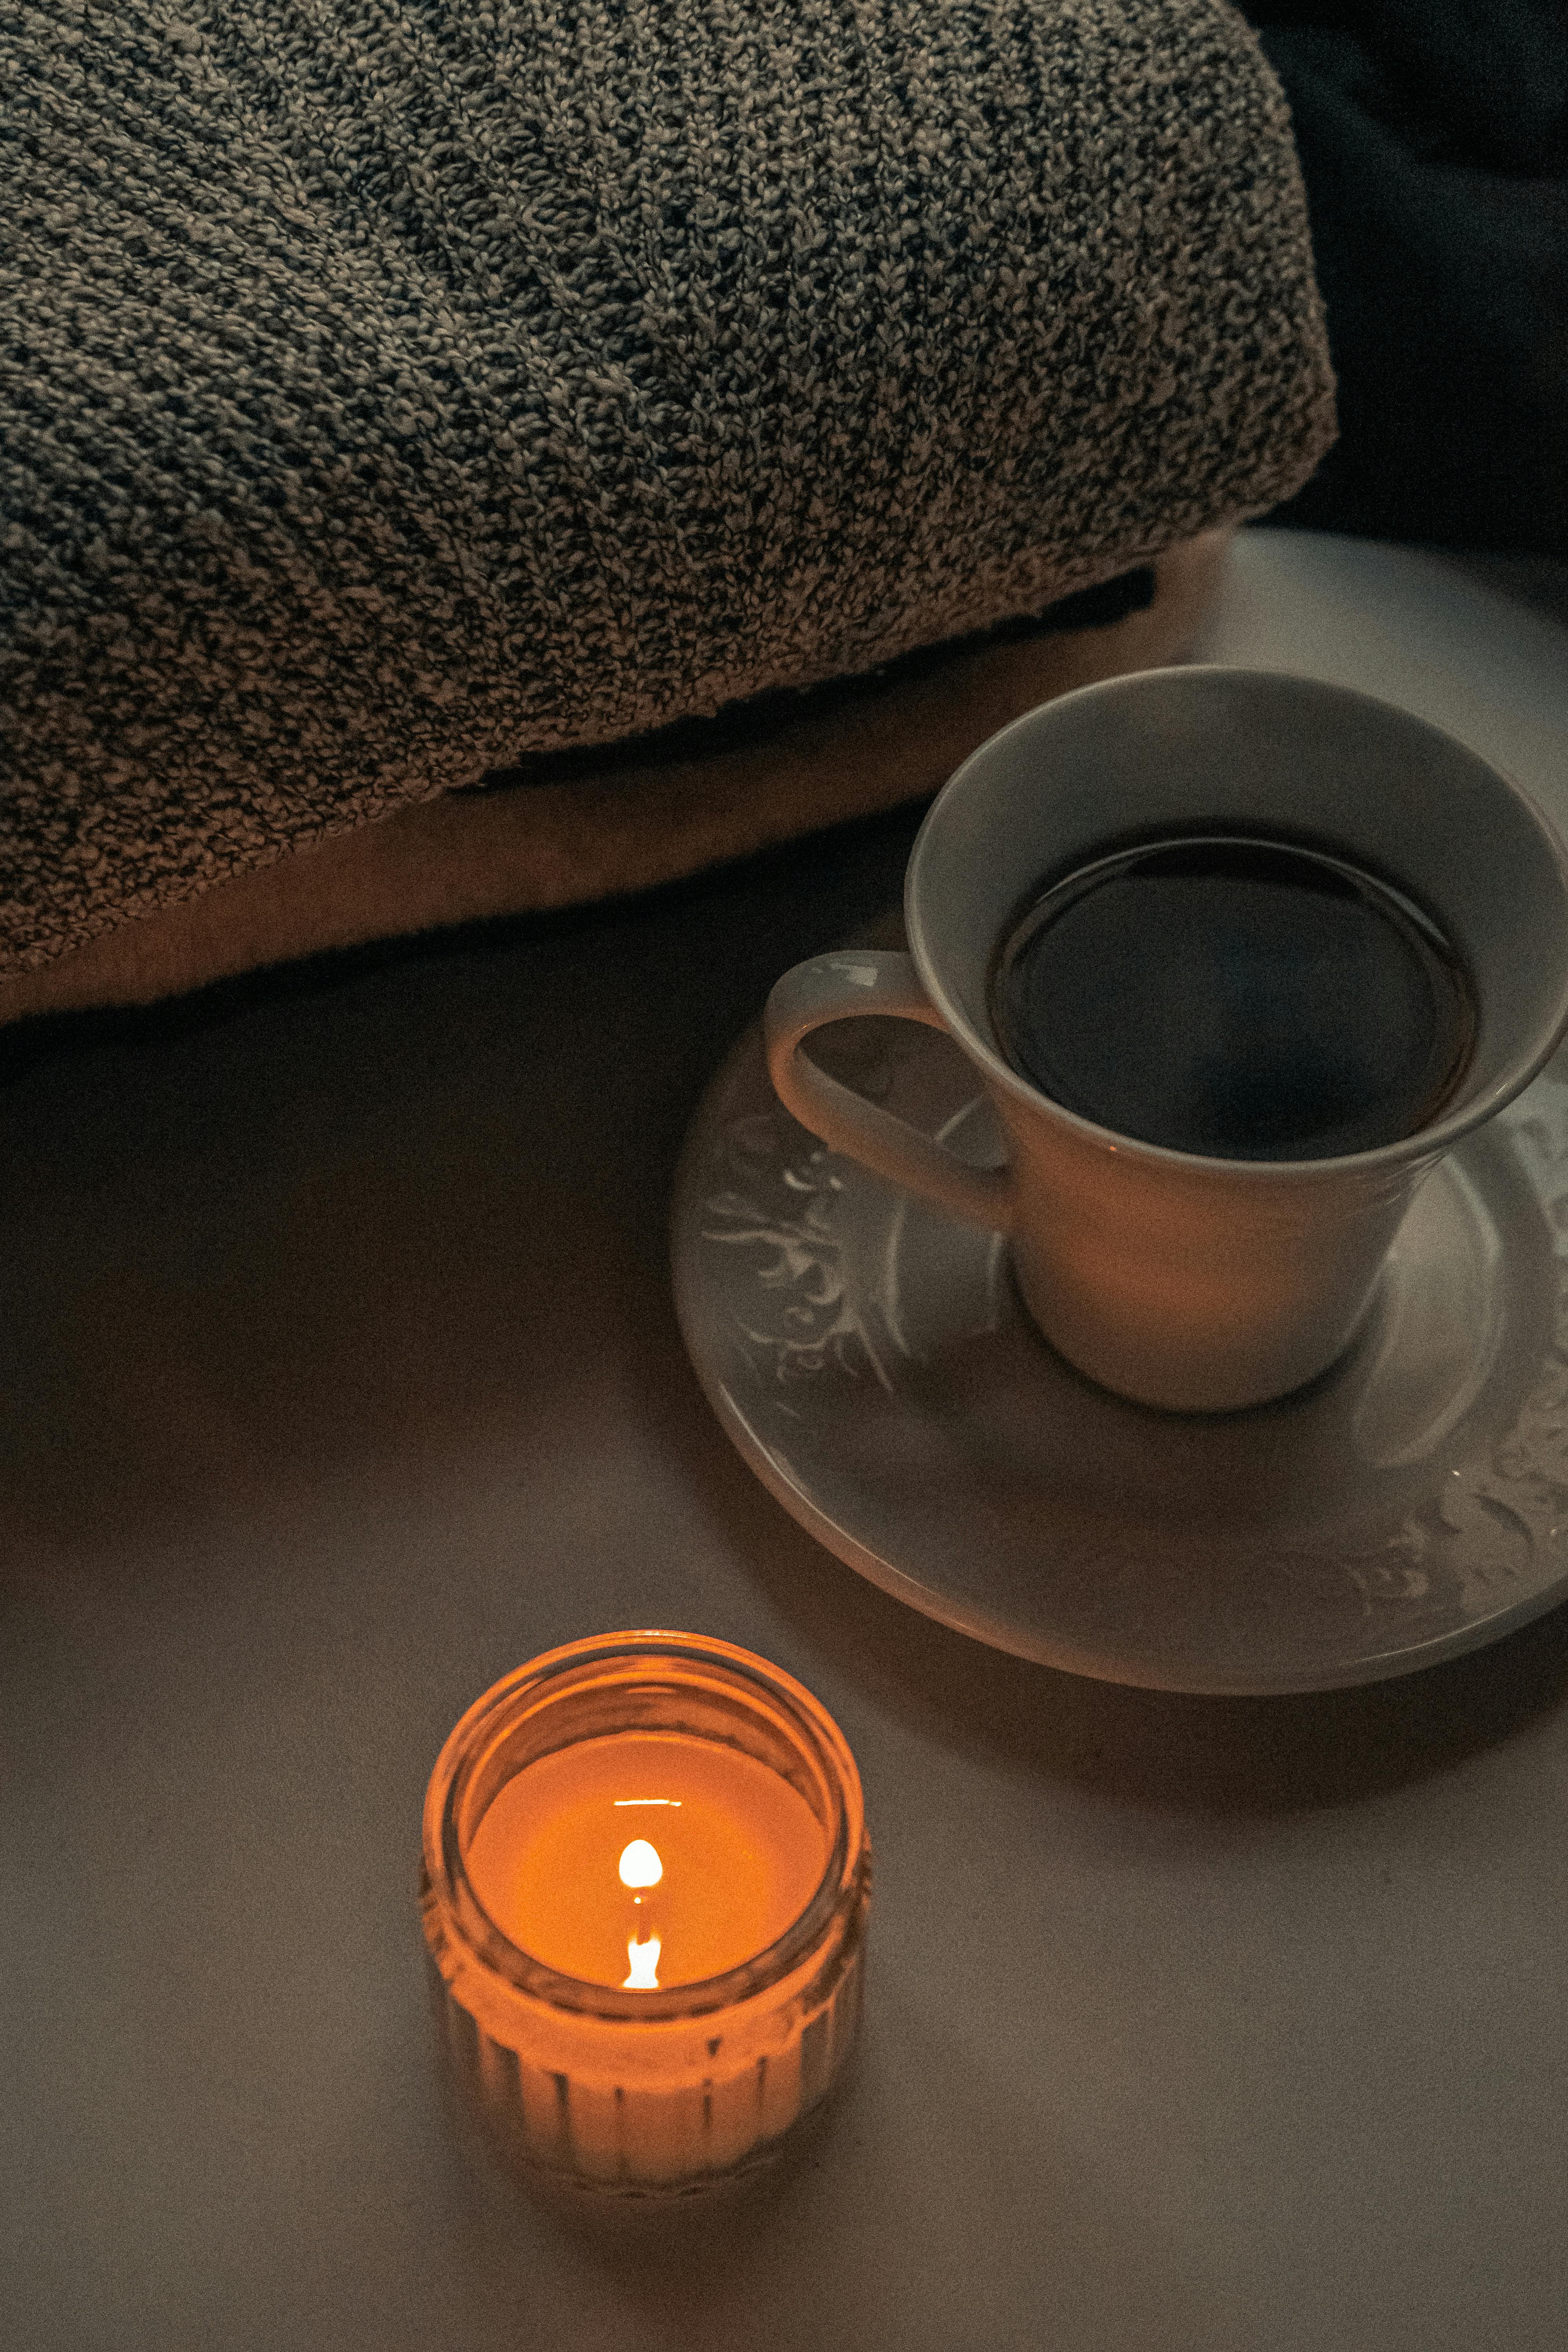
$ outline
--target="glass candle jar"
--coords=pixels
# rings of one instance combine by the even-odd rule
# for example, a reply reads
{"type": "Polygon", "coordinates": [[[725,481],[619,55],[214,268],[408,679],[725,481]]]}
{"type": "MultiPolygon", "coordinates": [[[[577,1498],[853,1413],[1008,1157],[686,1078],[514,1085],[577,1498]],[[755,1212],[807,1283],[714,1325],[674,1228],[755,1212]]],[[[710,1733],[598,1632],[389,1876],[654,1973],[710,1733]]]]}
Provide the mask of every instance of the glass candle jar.
{"type": "Polygon", "coordinates": [[[721,1641],[660,1631],[596,1636],[553,1651],[509,1675],[469,1708],[442,1747],[425,1801],[421,1905],[425,1933],[440,1983],[437,2009],[456,2073],[492,2137],[531,2169],[556,2180],[632,2192],[683,2190],[725,2178],[775,2153],[839,2076],[858,2027],[871,1864],[858,1771],[839,1728],[804,1686],[761,1658],[721,1641]]]}

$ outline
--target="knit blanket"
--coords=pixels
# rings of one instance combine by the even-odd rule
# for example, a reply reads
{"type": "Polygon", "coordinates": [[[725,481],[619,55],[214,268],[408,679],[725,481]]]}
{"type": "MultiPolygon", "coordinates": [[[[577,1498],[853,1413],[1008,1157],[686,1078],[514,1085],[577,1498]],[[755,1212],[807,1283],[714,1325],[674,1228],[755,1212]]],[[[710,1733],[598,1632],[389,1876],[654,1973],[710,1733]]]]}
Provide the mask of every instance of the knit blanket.
{"type": "Polygon", "coordinates": [[[38,965],[121,921],[541,752],[615,742],[764,693],[811,688],[1029,612],[1294,490],[1332,439],[1331,383],[1288,111],[1251,32],[1222,0],[86,0],[0,6],[0,106],[7,199],[0,236],[0,972],[38,965]]]}

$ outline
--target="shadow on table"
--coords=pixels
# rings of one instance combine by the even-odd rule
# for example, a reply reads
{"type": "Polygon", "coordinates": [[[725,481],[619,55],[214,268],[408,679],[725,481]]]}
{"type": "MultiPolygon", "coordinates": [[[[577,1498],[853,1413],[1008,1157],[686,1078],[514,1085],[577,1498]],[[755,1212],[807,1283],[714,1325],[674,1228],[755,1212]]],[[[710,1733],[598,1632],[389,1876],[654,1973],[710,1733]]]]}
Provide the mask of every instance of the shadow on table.
{"type": "Polygon", "coordinates": [[[621,2209],[539,2195],[500,2171],[462,2117],[454,2122],[453,2227],[474,2251],[488,2316],[503,2308],[573,2311],[579,2340],[718,2352],[764,2343],[792,2352],[878,2344],[942,2345],[944,2352],[1007,2352],[1086,2325],[1085,2306],[1122,2342],[1191,2346],[1202,2341],[1202,2293],[1157,2217],[1129,2215],[1112,2195],[1100,2207],[1058,2155],[1023,2134],[1016,2143],[998,2133],[958,2053],[926,2036],[915,2050],[911,2017],[890,2013],[887,1987],[849,2078],[806,2136],[779,2163],[754,2175],[743,2189],[621,2209]],[[1039,2338],[1017,2335],[1019,2274],[1031,2278],[1039,2338]],[[910,2112],[942,2118],[935,2142],[910,2137],[910,2112]],[[911,2110],[910,2063],[921,2085],[911,2110]]]}

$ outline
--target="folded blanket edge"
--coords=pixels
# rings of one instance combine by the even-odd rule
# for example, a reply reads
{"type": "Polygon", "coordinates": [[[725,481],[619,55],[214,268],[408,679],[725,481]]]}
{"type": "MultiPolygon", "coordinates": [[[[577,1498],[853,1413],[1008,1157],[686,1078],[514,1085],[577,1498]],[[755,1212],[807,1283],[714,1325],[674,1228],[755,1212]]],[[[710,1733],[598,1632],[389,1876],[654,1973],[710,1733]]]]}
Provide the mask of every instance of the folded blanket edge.
{"type": "Polygon", "coordinates": [[[121,921],[46,963],[0,977],[0,1024],[182,997],[248,971],[383,940],[629,895],[931,794],[979,742],[1026,709],[1098,679],[1181,659],[1215,595],[1234,524],[1218,525],[1152,558],[1156,590],[1150,604],[1109,625],[962,647],[943,663],[783,724],[770,739],[668,761],[656,768],[613,757],[574,780],[440,795],[297,848],[194,895],[121,921]]]}

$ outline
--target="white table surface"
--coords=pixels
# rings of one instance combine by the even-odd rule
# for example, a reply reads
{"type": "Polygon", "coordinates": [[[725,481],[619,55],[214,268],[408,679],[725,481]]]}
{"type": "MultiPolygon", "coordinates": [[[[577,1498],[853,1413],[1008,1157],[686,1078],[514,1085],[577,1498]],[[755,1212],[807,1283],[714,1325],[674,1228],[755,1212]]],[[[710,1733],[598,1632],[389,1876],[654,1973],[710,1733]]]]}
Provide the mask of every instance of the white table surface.
{"type": "MultiPolygon", "coordinates": [[[[1322,1698],[1207,1702],[1081,1683],[989,1652],[907,1612],[816,1547],[752,1479],[711,1421],[679,1349],[665,1276],[664,1211],[675,1153],[706,1076],[777,972],[892,903],[913,823],[903,815],[620,910],[495,928],[437,949],[369,957],[239,1003],[222,1021],[132,1023],[123,1034],[0,1063],[0,2340],[36,2352],[1558,2352],[1568,2336],[1568,1612],[1424,1677],[1322,1698]],[[644,1622],[704,1628],[763,1651],[810,1683],[842,1722],[861,1762],[879,1858],[867,2032],[858,2075],[811,2159],[750,2210],[633,2247],[574,2236],[470,2163],[437,2095],[414,1898],[420,1795],[441,1737],[468,1700],[513,1663],[578,1633],[644,1622]]],[[[1561,575],[1275,532],[1242,541],[1205,657],[1307,669],[1362,685],[1448,724],[1568,815],[1568,636],[1561,575]]]]}

